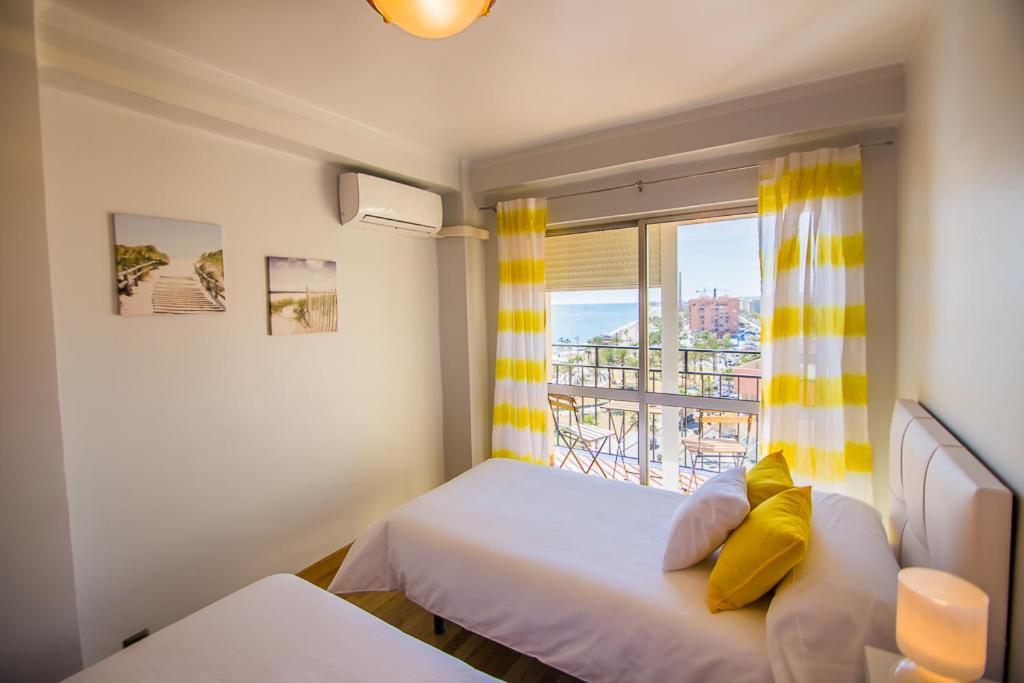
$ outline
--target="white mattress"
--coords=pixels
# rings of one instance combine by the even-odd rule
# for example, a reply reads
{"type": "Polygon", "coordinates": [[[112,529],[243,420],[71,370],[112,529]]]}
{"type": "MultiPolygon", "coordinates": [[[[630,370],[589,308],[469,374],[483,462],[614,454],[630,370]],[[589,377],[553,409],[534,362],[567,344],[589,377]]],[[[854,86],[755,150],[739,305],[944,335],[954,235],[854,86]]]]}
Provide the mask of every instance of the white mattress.
{"type": "Polygon", "coordinates": [[[746,609],[710,614],[705,599],[710,563],[670,573],[661,572],[662,552],[670,518],[681,501],[679,494],[505,460],[491,460],[401,507],[354,545],[329,590],[336,593],[404,589],[411,599],[430,610],[484,636],[538,658],[552,666],[589,681],[728,681],[737,683],[771,681],[765,634],[766,599],[746,609]]]}
{"type": "Polygon", "coordinates": [[[74,683],[99,682],[258,682],[369,681],[394,683],[412,681],[448,682],[495,681],[460,661],[405,634],[356,607],[292,575],[275,575],[250,585],[193,614],[68,679],[74,683]]]}

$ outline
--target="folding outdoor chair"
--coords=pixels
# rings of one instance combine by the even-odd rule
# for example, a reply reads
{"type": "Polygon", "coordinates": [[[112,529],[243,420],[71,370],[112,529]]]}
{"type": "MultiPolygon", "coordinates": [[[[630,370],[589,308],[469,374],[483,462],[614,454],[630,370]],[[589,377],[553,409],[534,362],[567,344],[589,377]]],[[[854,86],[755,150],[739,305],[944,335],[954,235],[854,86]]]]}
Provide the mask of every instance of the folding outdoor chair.
{"type": "Polygon", "coordinates": [[[556,433],[564,442],[568,451],[559,465],[561,469],[570,456],[586,475],[596,465],[603,477],[609,477],[598,459],[603,448],[607,449],[608,443],[616,434],[611,430],[584,423],[581,418],[579,405],[574,396],[551,394],[548,399],[556,433]],[[585,466],[576,453],[577,447],[585,450],[591,459],[589,465],[585,466]],[[559,421],[559,411],[568,411],[570,417],[565,425],[559,421]]]}
{"type": "Polygon", "coordinates": [[[719,473],[723,471],[723,462],[731,467],[739,467],[744,465],[750,448],[750,439],[756,428],[756,417],[751,414],[746,415],[721,413],[707,414],[702,410],[698,414],[697,438],[684,438],[684,447],[692,453],[689,482],[682,485],[683,490],[693,490],[698,483],[697,476],[698,471],[708,473],[719,473]],[[735,439],[723,438],[722,433],[726,425],[733,425],[736,429],[735,439]],[[718,433],[716,437],[709,438],[705,436],[705,428],[712,425],[717,425],[718,433]],[[746,425],[746,438],[740,441],[740,427],[746,425]],[[709,463],[716,465],[714,471],[709,467],[709,463]]]}

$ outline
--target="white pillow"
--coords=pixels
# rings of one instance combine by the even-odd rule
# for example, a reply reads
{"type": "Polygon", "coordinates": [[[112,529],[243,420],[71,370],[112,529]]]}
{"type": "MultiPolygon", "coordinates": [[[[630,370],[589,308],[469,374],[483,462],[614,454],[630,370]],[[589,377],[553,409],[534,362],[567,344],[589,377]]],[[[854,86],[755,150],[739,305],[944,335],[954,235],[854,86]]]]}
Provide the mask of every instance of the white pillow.
{"type": "Polygon", "coordinates": [[[778,585],[766,616],[768,653],[774,679],[778,683],[859,683],[865,679],[864,650],[866,645],[896,652],[895,623],[898,566],[886,537],[879,513],[870,506],[847,496],[814,492],[813,500],[812,533],[806,557],[778,585]]]}
{"type": "Polygon", "coordinates": [[[686,568],[704,559],[723,544],[729,534],[743,522],[750,510],[748,498],[745,468],[739,467],[719,474],[709,480],[687,497],[674,514],[671,521],[663,559],[663,571],[671,571],[686,568]]]}

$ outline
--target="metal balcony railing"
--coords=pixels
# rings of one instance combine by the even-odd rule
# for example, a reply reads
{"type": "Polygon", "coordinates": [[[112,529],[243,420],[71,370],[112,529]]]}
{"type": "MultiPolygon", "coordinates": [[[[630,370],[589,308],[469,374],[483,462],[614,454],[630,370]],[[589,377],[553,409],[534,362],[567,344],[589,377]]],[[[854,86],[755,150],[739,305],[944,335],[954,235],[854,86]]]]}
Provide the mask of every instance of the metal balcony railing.
{"type": "MultiPolygon", "coordinates": [[[[680,395],[753,401],[758,401],[760,393],[760,368],[741,367],[760,359],[760,352],[733,350],[682,348],[678,350],[681,363],[676,373],[680,395]]],[[[639,390],[639,346],[620,345],[552,343],[551,383],[561,385],[639,390]]],[[[662,347],[652,345],[649,350],[648,391],[662,391],[662,347]]]]}

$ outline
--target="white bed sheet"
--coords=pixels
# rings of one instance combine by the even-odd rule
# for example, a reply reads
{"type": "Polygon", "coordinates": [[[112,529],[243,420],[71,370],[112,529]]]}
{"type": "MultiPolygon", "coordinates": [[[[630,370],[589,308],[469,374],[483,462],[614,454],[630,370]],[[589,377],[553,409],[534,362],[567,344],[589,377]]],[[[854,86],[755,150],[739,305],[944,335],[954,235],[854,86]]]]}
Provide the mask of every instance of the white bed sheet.
{"type": "Polygon", "coordinates": [[[496,681],[456,659],[405,634],[352,605],[292,575],[275,575],[257,582],[177,622],[68,679],[72,683],[123,682],[216,682],[221,683],[374,681],[392,683],[424,680],[434,683],[496,681]]]}
{"type": "Polygon", "coordinates": [[[428,610],[587,681],[728,681],[737,683],[772,681],[765,632],[766,598],[746,609],[710,614],[705,600],[710,561],[677,572],[661,572],[661,562],[669,521],[682,499],[679,494],[505,460],[491,460],[399,508],[356,542],[328,590],[339,593],[399,589],[428,610]]]}

